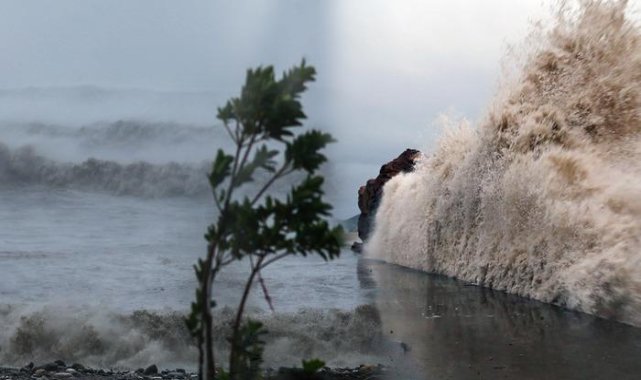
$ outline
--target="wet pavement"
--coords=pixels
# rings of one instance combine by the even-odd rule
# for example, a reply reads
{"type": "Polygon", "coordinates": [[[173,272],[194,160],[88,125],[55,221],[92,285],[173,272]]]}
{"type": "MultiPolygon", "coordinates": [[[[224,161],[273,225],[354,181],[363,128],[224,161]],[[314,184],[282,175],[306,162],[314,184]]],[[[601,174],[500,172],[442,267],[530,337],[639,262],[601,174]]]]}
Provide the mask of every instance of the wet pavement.
{"type": "Polygon", "coordinates": [[[361,287],[369,289],[381,317],[381,326],[386,337],[398,343],[399,349],[389,355],[401,372],[393,377],[419,380],[430,379],[641,379],[641,329],[500,292],[474,286],[442,276],[428,274],[380,262],[363,259],[358,263],[358,274],[361,287]]]}

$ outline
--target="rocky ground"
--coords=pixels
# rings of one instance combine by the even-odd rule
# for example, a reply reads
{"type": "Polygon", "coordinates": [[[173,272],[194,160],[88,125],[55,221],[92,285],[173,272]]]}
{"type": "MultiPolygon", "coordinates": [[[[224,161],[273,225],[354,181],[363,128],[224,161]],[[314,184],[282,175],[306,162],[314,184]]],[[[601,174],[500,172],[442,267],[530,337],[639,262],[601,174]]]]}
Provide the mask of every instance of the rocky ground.
{"type": "MultiPolygon", "coordinates": [[[[129,371],[119,371],[89,368],[77,363],[69,365],[60,360],[36,366],[32,363],[22,368],[0,368],[0,380],[49,380],[70,379],[74,380],[89,379],[112,380],[168,380],[172,379],[181,380],[197,379],[198,375],[179,368],[172,370],[159,370],[156,365],[129,371]]],[[[383,380],[387,371],[383,366],[369,366],[363,365],[356,368],[323,368],[315,376],[303,375],[300,370],[283,368],[278,370],[268,369],[265,373],[265,380],[383,380]]]]}

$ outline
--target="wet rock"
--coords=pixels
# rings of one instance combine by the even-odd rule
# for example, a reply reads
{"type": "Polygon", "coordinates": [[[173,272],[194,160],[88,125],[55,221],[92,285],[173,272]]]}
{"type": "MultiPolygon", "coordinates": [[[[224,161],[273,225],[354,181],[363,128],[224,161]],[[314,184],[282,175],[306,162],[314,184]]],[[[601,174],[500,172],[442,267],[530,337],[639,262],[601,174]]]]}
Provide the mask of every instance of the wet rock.
{"type": "Polygon", "coordinates": [[[371,232],[376,211],[380,203],[385,183],[395,176],[400,173],[405,173],[413,171],[416,162],[420,155],[420,151],[413,149],[407,149],[396,158],[382,166],[377,177],[373,179],[368,180],[366,184],[358,189],[358,205],[361,212],[358,222],[358,235],[363,242],[367,240],[371,232]]]}
{"type": "Polygon", "coordinates": [[[358,253],[362,253],[363,247],[363,243],[359,242],[354,242],[351,247],[351,250],[354,252],[358,253]]]}
{"type": "Polygon", "coordinates": [[[36,370],[35,370],[33,375],[36,377],[40,377],[47,373],[46,369],[40,368],[36,370]]]}
{"type": "Polygon", "coordinates": [[[34,363],[32,362],[30,362],[30,363],[20,369],[21,372],[30,372],[32,371],[34,367],[34,363]]]}
{"type": "Polygon", "coordinates": [[[47,363],[37,367],[35,367],[36,370],[40,369],[44,369],[46,371],[57,371],[59,367],[55,362],[50,362],[52,363],[47,363]]]}
{"type": "Polygon", "coordinates": [[[60,360],[56,360],[55,362],[54,360],[54,363],[61,367],[66,367],[66,365],[64,361],[60,360]]]}
{"type": "Polygon", "coordinates": [[[143,375],[147,375],[146,376],[158,374],[158,369],[156,365],[154,364],[151,365],[144,370],[143,375]]]}
{"type": "MultiPolygon", "coordinates": [[[[197,374],[178,369],[174,370],[164,370],[164,375],[156,374],[147,376],[129,371],[110,371],[98,369],[94,370],[89,368],[83,371],[77,371],[73,374],[74,369],[70,368],[63,371],[48,372],[42,368],[36,369],[38,375],[22,372],[18,369],[0,367],[0,380],[29,380],[33,379],[44,380],[49,379],[53,380],[76,379],[99,380],[146,380],[195,379],[199,378],[197,374]]],[[[263,378],[267,380],[299,380],[303,379],[310,380],[373,380],[392,379],[384,366],[363,365],[356,368],[337,368],[331,369],[326,367],[321,369],[315,374],[303,374],[301,368],[283,368],[278,371],[265,369],[263,378]]]]}
{"type": "Polygon", "coordinates": [[[86,369],[82,364],[77,363],[73,363],[71,366],[71,368],[76,370],[77,371],[82,371],[86,369]]]}

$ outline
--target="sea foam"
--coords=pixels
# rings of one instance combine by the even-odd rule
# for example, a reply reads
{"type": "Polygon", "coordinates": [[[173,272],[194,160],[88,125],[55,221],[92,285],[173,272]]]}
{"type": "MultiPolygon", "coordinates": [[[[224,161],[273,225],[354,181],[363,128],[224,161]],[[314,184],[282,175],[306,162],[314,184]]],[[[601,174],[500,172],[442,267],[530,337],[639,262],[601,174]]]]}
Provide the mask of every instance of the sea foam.
{"type": "Polygon", "coordinates": [[[554,26],[540,34],[528,52],[517,80],[503,86],[484,120],[475,128],[463,125],[446,132],[435,151],[422,159],[413,173],[399,175],[385,185],[383,199],[377,214],[375,232],[366,248],[368,256],[409,267],[456,277],[467,281],[637,325],[641,323],[641,29],[626,17],[626,2],[587,1],[576,7],[566,5],[558,12],[554,26]]]}

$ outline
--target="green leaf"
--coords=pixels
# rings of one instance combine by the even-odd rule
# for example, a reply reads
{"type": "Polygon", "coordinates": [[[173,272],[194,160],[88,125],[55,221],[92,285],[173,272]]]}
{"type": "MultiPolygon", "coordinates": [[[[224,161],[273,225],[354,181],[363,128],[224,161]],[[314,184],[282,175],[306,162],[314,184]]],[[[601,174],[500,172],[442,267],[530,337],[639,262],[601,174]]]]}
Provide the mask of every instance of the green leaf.
{"type": "Polygon", "coordinates": [[[231,166],[234,160],[233,156],[225,154],[223,150],[219,148],[216,158],[213,163],[211,171],[208,178],[212,189],[216,189],[230,174],[231,166]]]}
{"type": "Polygon", "coordinates": [[[272,159],[280,153],[275,150],[269,150],[266,145],[263,145],[255,150],[254,157],[252,161],[246,164],[239,170],[235,178],[234,186],[238,187],[248,182],[253,182],[253,175],[257,169],[261,168],[269,172],[275,172],[276,162],[272,159]]]}
{"type": "Polygon", "coordinates": [[[247,71],[246,78],[239,97],[230,99],[223,107],[219,108],[217,117],[227,125],[232,121],[237,121],[241,136],[246,137],[255,135],[262,139],[273,139],[281,141],[293,135],[289,128],[301,126],[306,116],[302,109],[302,105],[299,100],[301,93],[307,88],[306,83],[315,80],[315,68],[306,65],[304,59],[300,65],[291,69],[283,75],[280,80],[276,80],[273,66],[261,67],[247,71]]]}
{"type": "Polygon", "coordinates": [[[306,360],[302,360],[302,364],[303,370],[304,371],[306,375],[311,375],[315,374],[327,364],[323,361],[318,359],[312,359],[307,361],[306,360]]]}
{"type": "Polygon", "coordinates": [[[218,380],[230,380],[230,376],[228,372],[227,372],[221,367],[216,369],[216,375],[215,379],[218,380]]]}
{"type": "Polygon", "coordinates": [[[224,107],[217,108],[219,109],[218,110],[217,118],[226,123],[235,118],[232,101],[231,100],[226,103],[224,107]]]}
{"type": "Polygon", "coordinates": [[[239,338],[238,342],[232,342],[238,351],[238,378],[250,380],[257,379],[261,376],[260,366],[263,360],[262,357],[264,349],[265,343],[262,338],[268,332],[264,328],[262,323],[253,320],[249,320],[241,326],[239,338]]]}
{"type": "Polygon", "coordinates": [[[313,174],[327,159],[320,151],[328,144],[334,141],[330,134],[321,132],[316,130],[312,130],[298,136],[291,142],[286,144],[285,158],[287,162],[291,162],[294,169],[301,169],[313,174]]]}

